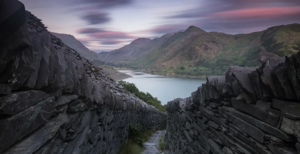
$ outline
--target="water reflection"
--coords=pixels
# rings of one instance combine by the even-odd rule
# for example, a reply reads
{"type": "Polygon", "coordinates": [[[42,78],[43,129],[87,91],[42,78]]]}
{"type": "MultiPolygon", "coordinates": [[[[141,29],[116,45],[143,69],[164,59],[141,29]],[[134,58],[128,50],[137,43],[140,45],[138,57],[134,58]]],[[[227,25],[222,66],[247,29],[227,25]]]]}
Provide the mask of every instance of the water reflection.
{"type": "Polygon", "coordinates": [[[207,81],[206,80],[200,79],[179,78],[160,76],[162,75],[154,75],[145,73],[140,71],[126,70],[119,70],[120,72],[125,73],[133,77],[123,80],[132,83],[134,83],[140,91],[147,92],[156,97],[163,103],[161,104],[166,104],[167,102],[176,98],[182,98],[189,97],[193,91],[196,91],[199,86],[200,86],[207,81]]]}

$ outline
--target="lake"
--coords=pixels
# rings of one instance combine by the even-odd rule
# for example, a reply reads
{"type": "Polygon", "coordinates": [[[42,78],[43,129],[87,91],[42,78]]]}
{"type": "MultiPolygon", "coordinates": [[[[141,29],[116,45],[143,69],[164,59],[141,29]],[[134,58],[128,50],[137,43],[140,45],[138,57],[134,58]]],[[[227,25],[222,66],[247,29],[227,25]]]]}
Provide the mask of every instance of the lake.
{"type": "Polygon", "coordinates": [[[203,79],[201,79],[181,78],[169,77],[159,75],[155,75],[149,74],[143,72],[131,70],[118,70],[118,71],[129,75],[133,77],[125,79],[123,80],[135,84],[137,88],[141,91],[150,93],[152,96],[157,97],[157,99],[161,101],[162,105],[167,104],[167,102],[175,99],[176,98],[185,98],[191,96],[191,93],[197,90],[197,88],[207,81],[203,79]]]}

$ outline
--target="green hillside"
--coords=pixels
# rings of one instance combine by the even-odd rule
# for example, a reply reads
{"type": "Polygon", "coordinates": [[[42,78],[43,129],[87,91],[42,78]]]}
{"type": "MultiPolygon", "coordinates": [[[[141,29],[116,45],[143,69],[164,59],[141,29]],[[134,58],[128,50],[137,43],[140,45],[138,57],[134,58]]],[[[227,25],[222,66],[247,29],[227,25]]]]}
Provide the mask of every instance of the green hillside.
{"type": "MultiPolygon", "coordinates": [[[[258,55],[262,52],[272,52],[281,56],[293,53],[298,52],[300,47],[300,24],[291,24],[289,25],[285,25],[272,27],[260,32],[256,32],[248,34],[242,34],[232,35],[214,32],[206,32],[195,26],[190,26],[187,30],[167,35],[162,39],[158,43],[154,44],[152,39],[148,44],[144,51],[139,51],[140,55],[132,57],[128,57],[127,55],[126,60],[119,60],[122,55],[122,48],[108,54],[110,58],[108,62],[104,56],[103,60],[115,65],[120,65],[120,61],[122,61],[122,65],[136,69],[142,69],[149,72],[163,75],[182,76],[191,76],[200,77],[206,75],[217,75],[222,74],[227,70],[229,66],[235,65],[240,66],[259,66],[258,55]],[[117,52],[118,58],[112,58],[117,52]]],[[[135,47],[133,43],[131,46],[126,46],[127,51],[135,47]]]]}

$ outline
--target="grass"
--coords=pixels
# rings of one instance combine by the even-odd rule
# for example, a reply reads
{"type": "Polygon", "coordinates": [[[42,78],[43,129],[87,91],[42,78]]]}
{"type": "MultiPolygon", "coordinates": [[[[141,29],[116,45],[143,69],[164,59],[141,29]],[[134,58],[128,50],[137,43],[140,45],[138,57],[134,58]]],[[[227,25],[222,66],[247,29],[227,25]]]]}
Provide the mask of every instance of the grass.
{"type": "Polygon", "coordinates": [[[141,130],[135,125],[130,125],[129,130],[128,138],[126,142],[121,148],[118,153],[119,154],[141,154],[142,152],[145,148],[143,144],[144,142],[148,141],[150,137],[151,137],[154,132],[153,130],[141,130]]]}
{"type": "Polygon", "coordinates": [[[159,150],[164,151],[166,150],[165,139],[165,135],[162,135],[159,140],[159,150]]]}

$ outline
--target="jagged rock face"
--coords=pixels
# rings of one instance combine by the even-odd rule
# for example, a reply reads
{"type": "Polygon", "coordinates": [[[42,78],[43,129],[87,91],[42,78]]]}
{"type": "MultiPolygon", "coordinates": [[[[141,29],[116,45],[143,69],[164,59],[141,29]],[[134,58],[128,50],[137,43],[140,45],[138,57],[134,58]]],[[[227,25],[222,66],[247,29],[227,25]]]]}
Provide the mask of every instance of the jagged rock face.
{"type": "Polygon", "coordinates": [[[115,154],[125,141],[128,134],[129,125],[137,125],[144,129],[155,129],[164,127],[166,123],[166,114],[140,100],[110,79],[103,71],[81,56],[74,50],[65,45],[62,41],[49,33],[40,20],[27,11],[26,14],[26,23],[19,29],[7,37],[0,45],[0,140],[0,153],[9,154],[22,154],[41,153],[45,154],[74,153],[87,153],[91,154],[108,153],[115,154]]]}
{"type": "Polygon", "coordinates": [[[192,93],[192,96],[184,99],[178,99],[168,102],[168,115],[166,141],[170,153],[175,153],[228,154],[295,154],[300,153],[300,106],[298,94],[299,94],[299,69],[300,53],[293,55],[284,58],[272,55],[269,58],[266,53],[262,59],[263,64],[259,68],[255,68],[232,67],[227,71],[226,76],[207,76],[207,83],[198,88],[198,90],[192,93]]]}

